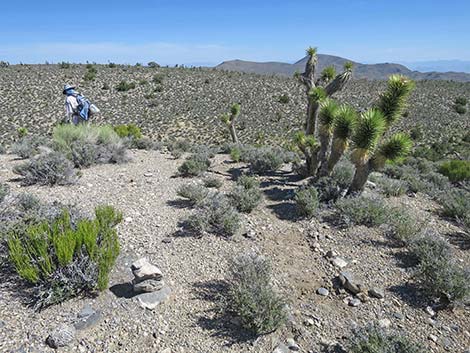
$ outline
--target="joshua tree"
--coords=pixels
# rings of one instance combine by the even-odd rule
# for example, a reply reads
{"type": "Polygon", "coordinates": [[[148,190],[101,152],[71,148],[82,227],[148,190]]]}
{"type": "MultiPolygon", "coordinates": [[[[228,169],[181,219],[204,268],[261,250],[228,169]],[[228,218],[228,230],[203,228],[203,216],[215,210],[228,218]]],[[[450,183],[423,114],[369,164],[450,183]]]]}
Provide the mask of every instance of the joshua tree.
{"type": "Polygon", "coordinates": [[[338,161],[348,148],[351,140],[353,149],[351,158],[356,167],[356,172],[348,193],[356,193],[362,191],[371,171],[381,169],[387,161],[394,161],[407,155],[411,148],[411,140],[407,135],[399,133],[382,142],[383,136],[388,130],[402,115],[409,95],[414,86],[413,82],[401,75],[393,75],[389,78],[386,91],[382,94],[375,106],[359,115],[353,108],[346,105],[339,105],[330,96],[342,89],[351,78],[352,72],[352,63],[346,63],[344,72],[337,76],[333,67],[325,68],[317,81],[313,80],[317,61],[316,49],[310,47],[307,51],[309,56],[304,74],[299,76],[307,89],[308,103],[306,125],[305,132],[301,132],[296,135],[296,143],[305,156],[306,160],[306,171],[308,176],[318,177],[330,175],[338,161]]]}
{"type": "MultiPolygon", "coordinates": [[[[307,115],[305,125],[305,137],[301,134],[297,136],[297,141],[301,150],[305,152],[307,173],[310,177],[316,175],[319,164],[326,163],[328,145],[319,145],[311,139],[317,135],[322,135],[323,141],[332,140],[326,136],[331,134],[332,121],[333,116],[323,116],[326,120],[330,120],[330,126],[324,126],[325,130],[318,134],[316,133],[320,112],[323,106],[327,110],[332,107],[328,104],[322,104],[323,101],[342,89],[352,77],[352,63],[347,62],[344,66],[344,72],[337,75],[334,67],[330,66],[325,68],[321,74],[319,79],[315,81],[315,72],[317,64],[317,52],[316,48],[310,47],[307,51],[308,58],[304,73],[298,76],[300,80],[306,88],[306,93],[308,101],[307,106],[307,115]],[[308,145],[300,146],[303,143],[308,143],[308,145]]],[[[333,112],[331,109],[330,112],[325,112],[326,115],[333,112]]]]}
{"type": "Polygon", "coordinates": [[[238,117],[240,113],[240,105],[236,103],[232,105],[230,110],[230,114],[224,114],[221,119],[223,123],[224,123],[228,126],[232,140],[233,143],[238,144],[239,142],[235,127],[235,124],[238,117]]]}

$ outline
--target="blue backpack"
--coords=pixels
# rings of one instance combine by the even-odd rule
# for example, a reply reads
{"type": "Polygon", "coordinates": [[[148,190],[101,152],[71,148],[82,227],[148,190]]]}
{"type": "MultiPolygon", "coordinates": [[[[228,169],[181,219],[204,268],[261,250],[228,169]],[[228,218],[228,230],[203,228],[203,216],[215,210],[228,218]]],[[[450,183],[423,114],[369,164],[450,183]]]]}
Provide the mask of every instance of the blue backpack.
{"type": "Polygon", "coordinates": [[[83,96],[79,94],[75,94],[77,95],[74,95],[77,101],[78,105],[76,109],[79,114],[83,119],[87,121],[89,119],[90,111],[90,106],[91,104],[89,100],[83,96]]]}

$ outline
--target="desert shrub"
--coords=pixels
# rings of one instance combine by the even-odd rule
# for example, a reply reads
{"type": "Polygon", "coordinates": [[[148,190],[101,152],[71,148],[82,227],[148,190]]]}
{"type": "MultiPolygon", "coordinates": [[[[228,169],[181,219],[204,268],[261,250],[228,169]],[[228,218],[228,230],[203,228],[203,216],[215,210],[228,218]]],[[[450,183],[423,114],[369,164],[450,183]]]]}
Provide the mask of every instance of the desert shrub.
{"type": "Polygon", "coordinates": [[[25,127],[19,127],[17,130],[18,137],[20,138],[20,139],[26,136],[27,134],[28,136],[28,129],[25,127]]]}
{"type": "Polygon", "coordinates": [[[69,69],[71,65],[70,64],[69,62],[65,62],[63,61],[59,63],[59,67],[62,69],[69,69]]]}
{"type": "Polygon", "coordinates": [[[113,128],[119,137],[124,138],[126,137],[131,138],[137,140],[141,138],[142,138],[142,134],[141,129],[136,125],[131,123],[129,124],[125,124],[114,126],[113,128]]]}
{"type": "Polygon", "coordinates": [[[451,160],[444,163],[440,165],[439,170],[440,173],[448,177],[451,182],[458,182],[466,180],[470,180],[470,161],[466,160],[451,160]]]}
{"type": "Polygon", "coordinates": [[[389,211],[388,216],[386,223],[386,234],[398,242],[404,245],[409,244],[420,232],[422,230],[423,224],[418,218],[409,211],[405,209],[399,208],[394,208],[389,211]]]}
{"type": "Polygon", "coordinates": [[[465,114],[467,111],[466,107],[464,105],[456,104],[454,106],[455,113],[456,112],[461,115],[465,114]]]}
{"type": "Polygon", "coordinates": [[[26,212],[33,210],[37,210],[40,208],[41,204],[39,199],[33,195],[24,193],[22,193],[17,196],[17,204],[21,211],[26,212]]]}
{"type": "Polygon", "coordinates": [[[331,176],[336,182],[338,186],[342,189],[347,189],[352,181],[354,174],[354,165],[350,162],[346,160],[342,160],[338,163],[337,163],[332,172],[331,176]]]}
{"type": "Polygon", "coordinates": [[[178,169],[181,176],[197,176],[208,170],[211,163],[207,155],[205,154],[191,154],[186,160],[178,169]]]}
{"type": "Polygon", "coordinates": [[[81,294],[92,294],[99,290],[103,290],[108,287],[109,274],[119,253],[119,243],[115,227],[122,219],[122,215],[110,206],[100,206],[95,209],[95,219],[81,219],[74,224],[68,209],[63,209],[60,215],[51,221],[44,220],[30,225],[23,229],[14,228],[8,236],[8,247],[9,257],[19,276],[34,285],[36,289],[35,298],[35,307],[39,309],[58,303],[81,294]]]}
{"type": "Polygon", "coordinates": [[[198,234],[206,232],[212,233],[225,236],[231,236],[236,234],[240,227],[240,218],[238,213],[234,207],[231,204],[228,198],[221,194],[217,193],[209,195],[197,205],[196,213],[190,216],[186,223],[189,229],[198,234]]]}
{"type": "Polygon", "coordinates": [[[457,97],[455,100],[455,104],[462,105],[464,106],[467,105],[468,101],[466,97],[457,97]]]}
{"type": "Polygon", "coordinates": [[[128,81],[123,80],[116,86],[116,90],[119,92],[126,92],[132,89],[135,89],[136,87],[135,83],[131,82],[131,83],[126,82],[128,81]]]}
{"type": "Polygon", "coordinates": [[[161,74],[156,74],[155,76],[154,74],[152,81],[157,84],[159,84],[159,85],[163,83],[165,76],[161,74]]]}
{"type": "Polygon", "coordinates": [[[278,99],[279,103],[285,104],[289,103],[290,99],[288,95],[286,94],[282,94],[278,99]]]}
{"type": "Polygon", "coordinates": [[[208,177],[203,180],[203,182],[205,187],[210,188],[214,188],[219,189],[223,184],[222,180],[219,179],[215,177],[208,177]]]}
{"type": "Polygon", "coordinates": [[[341,199],[335,203],[338,214],[346,223],[358,224],[374,227],[383,224],[388,218],[389,209],[385,204],[382,198],[376,197],[361,196],[357,197],[353,197],[341,199]]]}
{"type": "Polygon", "coordinates": [[[178,159],[181,158],[184,152],[182,150],[176,149],[171,151],[171,155],[174,159],[178,159]]]}
{"type": "Polygon", "coordinates": [[[137,149],[142,150],[157,150],[161,148],[161,146],[157,143],[156,143],[149,138],[147,137],[143,137],[134,141],[134,145],[137,149]]]}
{"type": "Polygon", "coordinates": [[[96,79],[96,75],[97,73],[96,69],[92,70],[87,70],[83,77],[84,81],[94,81],[96,79]]]}
{"type": "Polygon", "coordinates": [[[179,196],[188,199],[191,203],[196,204],[200,202],[206,198],[209,192],[209,190],[203,186],[198,184],[185,184],[178,188],[177,193],[179,196]]]}
{"type": "Polygon", "coordinates": [[[230,149],[230,158],[235,162],[240,162],[241,160],[241,151],[239,147],[234,147],[230,149]]]}
{"type": "Polygon", "coordinates": [[[294,197],[294,200],[296,204],[298,215],[306,217],[310,217],[314,216],[318,208],[319,204],[318,193],[315,187],[305,187],[297,190],[294,197]]]}
{"type": "Polygon", "coordinates": [[[400,196],[405,194],[407,192],[408,188],[407,184],[405,181],[384,177],[382,177],[378,179],[378,183],[381,190],[386,197],[396,196],[400,196]]]}
{"type": "Polygon", "coordinates": [[[249,166],[252,171],[257,174],[264,174],[276,171],[285,163],[285,157],[286,159],[285,151],[279,148],[269,147],[262,147],[258,148],[252,148],[247,150],[242,153],[241,159],[245,162],[249,163],[249,166]]]}
{"type": "Polygon", "coordinates": [[[35,184],[48,185],[66,185],[75,183],[78,179],[78,175],[74,169],[73,165],[63,154],[53,151],[55,152],[45,153],[41,154],[22,164],[15,166],[13,171],[17,174],[23,176],[22,183],[24,185],[31,185],[35,184]]]}
{"type": "Polygon", "coordinates": [[[225,296],[225,305],[227,312],[239,318],[243,327],[258,335],[269,333],[274,331],[280,327],[286,322],[287,318],[286,306],[284,301],[276,291],[272,288],[271,269],[269,261],[265,258],[254,253],[247,253],[235,257],[230,267],[229,288],[225,296]]]}
{"type": "Polygon", "coordinates": [[[229,198],[231,199],[232,203],[240,212],[249,213],[261,203],[262,197],[260,189],[258,180],[252,176],[243,175],[238,178],[236,185],[233,188],[229,194],[229,198]]]}
{"type": "Polygon", "coordinates": [[[412,341],[406,337],[395,333],[388,333],[377,325],[370,325],[355,331],[353,335],[349,339],[348,352],[353,353],[425,353],[424,349],[419,344],[412,341]]]}
{"type": "Polygon", "coordinates": [[[48,146],[49,144],[48,140],[44,137],[36,136],[29,136],[25,135],[12,145],[11,150],[12,153],[17,155],[21,158],[30,158],[36,155],[40,152],[40,146],[48,146]]]}
{"type": "Polygon", "coordinates": [[[438,236],[431,233],[427,233],[415,240],[411,245],[410,249],[419,262],[415,274],[415,279],[426,294],[433,298],[439,298],[443,304],[453,303],[463,301],[470,295],[470,272],[459,267],[455,261],[449,243],[438,236]]]}
{"type": "Polygon", "coordinates": [[[441,190],[450,188],[449,178],[437,172],[431,171],[424,174],[422,174],[423,180],[424,179],[431,184],[435,188],[441,190]]]}
{"type": "Polygon", "coordinates": [[[55,128],[53,132],[53,143],[54,149],[62,153],[78,167],[86,167],[98,163],[122,163],[127,161],[126,147],[112,127],[108,126],[84,125],[60,125],[55,128]]]}
{"type": "Polygon", "coordinates": [[[159,64],[153,61],[150,62],[146,65],[150,68],[159,68],[160,66],[159,64]]]}
{"type": "Polygon", "coordinates": [[[446,217],[457,219],[464,219],[468,215],[470,208],[470,192],[461,189],[453,188],[449,190],[444,192],[443,192],[438,196],[438,200],[439,204],[443,207],[442,214],[446,217]]]}
{"type": "Polygon", "coordinates": [[[176,140],[172,140],[168,141],[166,145],[168,150],[171,152],[171,151],[178,150],[184,152],[188,152],[192,149],[192,145],[188,140],[184,139],[174,139],[176,140]]]}
{"type": "Polygon", "coordinates": [[[318,197],[319,201],[323,203],[334,202],[342,196],[343,190],[334,178],[330,177],[322,177],[314,181],[312,185],[316,189],[318,193],[318,197]]]}
{"type": "Polygon", "coordinates": [[[418,125],[411,128],[410,132],[410,136],[414,141],[418,141],[422,139],[424,135],[423,128],[421,125],[418,125]]]}
{"type": "Polygon", "coordinates": [[[9,186],[6,184],[0,183],[0,203],[2,202],[9,193],[9,186]]]}

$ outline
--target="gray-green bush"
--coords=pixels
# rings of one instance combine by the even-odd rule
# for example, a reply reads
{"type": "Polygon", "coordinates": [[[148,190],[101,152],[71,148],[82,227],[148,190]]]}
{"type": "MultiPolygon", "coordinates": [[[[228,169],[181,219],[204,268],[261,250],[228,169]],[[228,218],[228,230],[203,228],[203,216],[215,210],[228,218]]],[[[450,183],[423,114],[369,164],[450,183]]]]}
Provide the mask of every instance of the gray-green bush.
{"type": "Polygon", "coordinates": [[[36,155],[40,152],[40,146],[48,146],[49,144],[48,140],[44,137],[37,136],[31,135],[24,136],[18,141],[13,144],[11,148],[11,153],[15,154],[24,159],[26,158],[30,158],[36,155]]]}
{"type": "Polygon", "coordinates": [[[206,171],[207,171],[211,163],[209,157],[205,154],[198,153],[200,154],[193,154],[189,156],[183,164],[179,166],[178,170],[181,176],[186,176],[184,177],[192,176],[196,176],[200,175],[206,171]]]}
{"type": "Polygon", "coordinates": [[[209,192],[209,190],[205,187],[201,185],[197,184],[185,184],[178,188],[177,193],[179,196],[188,199],[192,204],[196,204],[200,202],[206,198],[209,192]]]}
{"type": "Polygon", "coordinates": [[[229,289],[225,296],[226,310],[240,319],[242,326],[247,329],[258,335],[269,333],[274,331],[283,325],[287,319],[287,314],[285,306],[285,302],[277,292],[272,288],[271,269],[269,261],[265,258],[254,253],[247,253],[235,257],[230,267],[229,289]]]}
{"type": "Polygon", "coordinates": [[[338,214],[346,223],[359,224],[374,227],[383,224],[387,220],[389,209],[385,204],[382,198],[378,197],[359,196],[357,197],[353,197],[341,199],[335,204],[338,214]]]}
{"type": "Polygon", "coordinates": [[[239,212],[249,213],[261,203],[262,197],[261,191],[259,187],[259,182],[254,176],[241,175],[237,181],[236,185],[234,186],[229,194],[229,197],[233,204],[239,212]]]}
{"type": "Polygon", "coordinates": [[[304,187],[297,190],[294,197],[294,200],[296,204],[298,215],[305,217],[311,217],[315,215],[317,211],[319,204],[318,193],[315,187],[304,187]]]}

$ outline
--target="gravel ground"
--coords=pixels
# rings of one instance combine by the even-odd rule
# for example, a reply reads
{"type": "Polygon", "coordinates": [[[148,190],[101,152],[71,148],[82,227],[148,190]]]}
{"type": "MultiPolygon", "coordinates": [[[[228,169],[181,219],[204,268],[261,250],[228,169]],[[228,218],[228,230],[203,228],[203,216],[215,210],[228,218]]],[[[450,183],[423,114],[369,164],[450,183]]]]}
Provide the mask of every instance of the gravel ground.
{"type": "MultiPolygon", "coordinates": [[[[0,155],[0,182],[8,182],[14,191],[34,194],[44,201],[58,201],[77,204],[81,209],[90,212],[96,204],[111,204],[123,211],[125,220],[118,228],[121,245],[121,254],[111,276],[110,288],[95,298],[74,299],[37,313],[27,307],[14,278],[4,273],[0,285],[0,352],[46,352],[52,350],[45,345],[45,339],[56,325],[72,322],[87,303],[101,312],[101,319],[93,326],[77,333],[77,339],[63,352],[272,352],[278,343],[293,337],[304,352],[320,352],[322,344],[343,343],[354,327],[378,319],[388,319],[392,329],[402,330],[422,343],[429,352],[461,352],[470,347],[470,318],[468,307],[456,308],[453,312],[443,311],[432,319],[410,289],[410,271],[401,265],[399,253],[403,250],[390,245],[379,230],[360,227],[341,229],[314,219],[310,221],[294,221],[289,195],[300,182],[286,169],[274,176],[260,178],[265,194],[264,203],[251,214],[243,217],[244,228],[250,236],[239,236],[229,239],[208,235],[199,238],[179,235],[178,220],[191,211],[177,206],[176,188],[189,181],[175,176],[180,161],[159,152],[131,151],[132,162],[121,165],[101,165],[83,170],[83,175],[77,185],[62,187],[20,187],[11,169],[17,162],[12,155],[0,155]],[[236,331],[233,325],[219,319],[214,298],[220,291],[220,283],[227,273],[228,261],[233,255],[249,249],[255,249],[272,259],[276,287],[288,298],[291,315],[289,322],[283,330],[252,340],[236,331]],[[165,280],[172,290],[171,298],[153,311],[142,309],[134,299],[125,296],[132,276],[129,265],[142,255],[161,268],[165,280]],[[348,294],[335,288],[334,279],[339,272],[324,255],[331,249],[348,262],[347,268],[369,288],[375,286],[385,288],[385,299],[370,299],[355,308],[342,302],[348,294]],[[319,287],[326,287],[330,293],[326,298],[315,293],[319,287]]],[[[410,207],[429,218],[429,226],[438,230],[452,241],[457,227],[430,213],[437,206],[422,196],[411,198],[406,196],[389,200],[394,203],[410,207]]],[[[225,162],[228,156],[217,155],[210,173],[224,180],[224,188],[230,188],[232,171],[244,166],[225,162]]],[[[467,267],[470,263],[469,253],[455,246],[456,255],[467,267]]]]}

